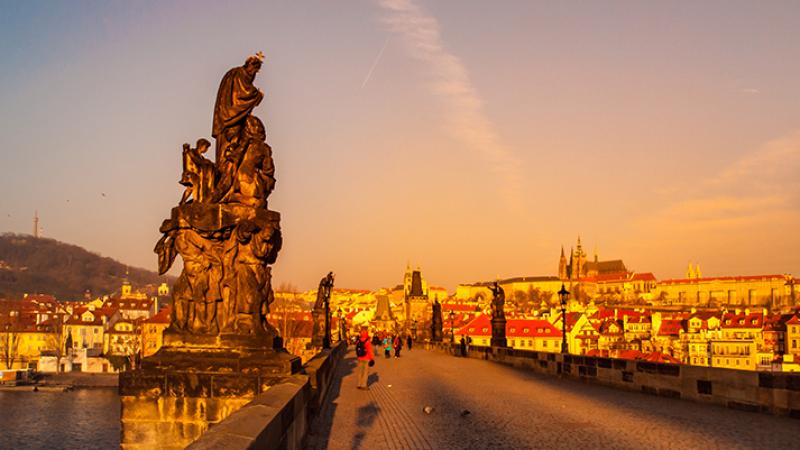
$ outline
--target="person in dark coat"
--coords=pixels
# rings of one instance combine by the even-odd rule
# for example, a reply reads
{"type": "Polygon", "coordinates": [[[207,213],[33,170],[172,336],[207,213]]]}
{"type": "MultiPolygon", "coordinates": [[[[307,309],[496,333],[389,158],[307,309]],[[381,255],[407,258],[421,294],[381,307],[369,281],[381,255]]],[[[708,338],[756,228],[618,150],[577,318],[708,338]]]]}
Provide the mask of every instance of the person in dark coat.
{"type": "Polygon", "coordinates": [[[394,339],[394,343],[395,358],[399,358],[400,357],[400,353],[402,349],[403,344],[403,340],[401,336],[397,335],[394,339]]]}

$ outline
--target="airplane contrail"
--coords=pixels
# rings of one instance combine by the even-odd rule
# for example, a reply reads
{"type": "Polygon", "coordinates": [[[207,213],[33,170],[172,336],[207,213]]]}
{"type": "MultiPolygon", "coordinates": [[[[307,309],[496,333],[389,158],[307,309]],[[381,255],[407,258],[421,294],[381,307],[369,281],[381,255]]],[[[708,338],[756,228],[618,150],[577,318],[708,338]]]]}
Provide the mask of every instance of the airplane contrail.
{"type": "Polygon", "coordinates": [[[373,63],[365,77],[360,88],[362,90],[370,79],[373,72],[380,60],[384,51],[388,44],[390,38],[387,37],[382,47],[376,57],[373,63]]]}

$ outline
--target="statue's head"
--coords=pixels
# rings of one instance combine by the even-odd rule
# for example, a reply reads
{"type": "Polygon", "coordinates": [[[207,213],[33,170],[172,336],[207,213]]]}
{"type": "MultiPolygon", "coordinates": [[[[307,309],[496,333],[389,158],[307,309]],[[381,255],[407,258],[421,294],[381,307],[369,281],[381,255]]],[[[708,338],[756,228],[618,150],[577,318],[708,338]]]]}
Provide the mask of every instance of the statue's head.
{"type": "Polygon", "coordinates": [[[204,153],[207,151],[211,144],[209,141],[203,138],[199,138],[196,143],[196,147],[199,153],[204,153]]]}
{"type": "Polygon", "coordinates": [[[245,71],[250,75],[253,76],[259,71],[263,63],[264,57],[263,53],[260,51],[253,55],[249,56],[246,60],[244,66],[245,71]]]}
{"type": "Polygon", "coordinates": [[[245,134],[247,138],[256,139],[256,140],[265,141],[266,139],[266,135],[265,128],[262,121],[256,117],[252,115],[248,115],[245,121],[245,134]]]}

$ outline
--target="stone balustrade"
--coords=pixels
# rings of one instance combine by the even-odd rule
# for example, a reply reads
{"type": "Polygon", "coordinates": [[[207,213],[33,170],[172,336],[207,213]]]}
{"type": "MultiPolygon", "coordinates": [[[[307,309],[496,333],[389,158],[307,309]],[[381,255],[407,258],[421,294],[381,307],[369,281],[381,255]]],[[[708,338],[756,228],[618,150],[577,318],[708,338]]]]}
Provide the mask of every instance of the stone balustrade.
{"type": "MultiPolygon", "coordinates": [[[[557,375],[590,383],[594,383],[666,397],[716,404],[731,408],[800,418],[800,374],[761,372],[697,366],[658,363],[632,360],[519,350],[508,348],[470,346],[467,357],[495,362],[550,375],[557,375]]],[[[424,343],[425,349],[453,354],[459,351],[458,345],[446,343],[424,343]]]]}
{"type": "Polygon", "coordinates": [[[331,350],[324,350],[305,364],[302,373],[285,378],[282,383],[274,385],[228,417],[212,427],[187,448],[193,450],[228,449],[233,450],[256,449],[303,449],[311,420],[319,413],[334,376],[336,364],[347,351],[346,343],[341,342],[331,350]]]}

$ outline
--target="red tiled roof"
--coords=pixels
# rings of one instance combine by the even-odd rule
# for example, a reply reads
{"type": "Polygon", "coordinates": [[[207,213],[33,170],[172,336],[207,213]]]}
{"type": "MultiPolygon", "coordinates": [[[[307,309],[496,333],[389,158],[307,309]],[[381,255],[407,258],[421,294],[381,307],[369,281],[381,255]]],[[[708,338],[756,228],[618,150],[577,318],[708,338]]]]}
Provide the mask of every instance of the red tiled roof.
{"type": "Polygon", "coordinates": [[[683,328],[682,320],[662,320],[659,330],[658,335],[663,336],[669,335],[674,336],[678,336],[683,328]]]}
{"type": "MultiPolygon", "coordinates": [[[[529,337],[533,338],[550,337],[561,337],[561,332],[546,320],[532,319],[508,319],[506,325],[506,336],[512,338],[522,338],[529,337]]],[[[476,317],[457,330],[455,334],[459,335],[476,336],[492,336],[491,318],[489,315],[483,314],[476,317]]]]}
{"type": "Polygon", "coordinates": [[[149,310],[152,305],[152,300],[146,299],[124,299],[114,298],[106,301],[103,305],[104,308],[110,307],[111,308],[116,308],[126,310],[149,310]]]}
{"type": "Polygon", "coordinates": [[[632,278],[632,281],[658,281],[653,273],[635,273],[632,278]]]}
{"type": "Polygon", "coordinates": [[[515,338],[520,337],[561,337],[562,335],[561,331],[545,320],[531,319],[513,319],[506,322],[506,336],[515,338]]]}
{"type": "Polygon", "coordinates": [[[483,314],[476,317],[458,330],[455,334],[471,336],[491,336],[492,333],[491,326],[490,316],[483,314]]]}
{"type": "Polygon", "coordinates": [[[651,362],[663,363],[676,364],[681,364],[680,360],[677,359],[667,354],[662,353],[658,352],[653,352],[644,356],[644,360],[651,362]]]}
{"type": "Polygon", "coordinates": [[[442,303],[442,311],[451,311],[460,312],[458,311],[467,312],[474,312],[478,309],[477,305],[462,304],[456,303],[442,303]]]}
{"type": "Polygon", "coordinates": [[[617,272],[615,273],[599,274],[593,277],[587,277],[586,280],[589,281],[589,280],[601,283],[606,282],[614,282],[625,281],[629,279],[629,272],[617,272]]]}
{"type": "Polygon", "coordinates": [[[169,324],[171,320],[171,306],[165,306],[156,314],[152,317],[143,321],[143,323],[154,324],[169,324]]]}
{"type": "Polygon", "coordinates": [[[607,335],[615,335],[622,334],[623,329],[622,325],[613,319],[607,319],[598,324],[597,330],[602,334],[607,335]],[[613,327],[617,327],[616,331],[611,331],[613,327]]]}
{"type": "Polygon", "coordinates": [[[721,328],[755,328],[759,329],[763,328],[763,323],[764,319],[763,314],[759,312],[760,313],[754,313],[746,314],[742,313],[738,314],[732,313],[728,313],[723,315],[721,323],[721,328]]]}

